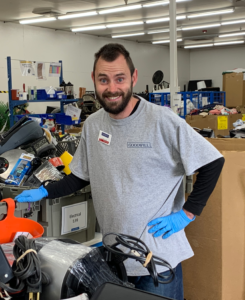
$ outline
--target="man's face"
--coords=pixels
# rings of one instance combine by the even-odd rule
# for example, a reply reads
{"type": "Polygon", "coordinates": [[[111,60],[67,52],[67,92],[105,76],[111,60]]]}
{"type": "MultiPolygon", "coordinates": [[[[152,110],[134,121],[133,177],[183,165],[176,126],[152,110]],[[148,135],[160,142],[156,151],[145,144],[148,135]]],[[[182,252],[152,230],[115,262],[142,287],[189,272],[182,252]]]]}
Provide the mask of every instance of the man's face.
{"type": "Polygon", "coordinates": [[[116,115],[120,113],[125,109],[129,102],[132,96],[133,88],[137,81],[137,70],[131,77],[130,70],[124,57],[121,54],[116,60],[112,62],[108,62],[100,58],[96,65],[95,74],[92,73],[92,78],[94,82],[96,96],[102,107],[109,113],[116,115]]]}

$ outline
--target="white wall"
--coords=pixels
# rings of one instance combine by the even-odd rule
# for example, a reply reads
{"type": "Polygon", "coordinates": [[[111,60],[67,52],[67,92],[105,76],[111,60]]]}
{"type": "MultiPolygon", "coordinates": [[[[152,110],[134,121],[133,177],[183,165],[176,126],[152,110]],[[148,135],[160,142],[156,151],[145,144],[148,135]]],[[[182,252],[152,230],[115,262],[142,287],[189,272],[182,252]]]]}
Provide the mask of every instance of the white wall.
{"type": "MultiPolygon", "coordinates": [[[[144,91],[147,83],[152,90],[152,76],[155,71],[160,69],[164,72],[166,81],[169,81],[170,76],[169,63],[169,48],[155,45],[147,44],[95,37],[83,34],[75,34],[70,32],[58,31],[31,26],[22,25],[11,23],[0,23],[0,34],[1,38],[0,55],[0,90],[7,90],[7,69],[6,56],[13,58],[36,61],[63,61],[63,75],[66,82],[71,81],[74,85],[77,94],[79,86],[85,87],[89,90],[93,90],[93,84],[90,76],[93,65],[94,55],[104,44],[112,42],[119,42],[123,44],[130,53],[134,63],[139,72],[139,80],[134,90],[136,92],[144,91]]],[[[12,61],[12,68],[13,80],[12,87],[22,89],[23,83],[27,86],[36,86],[39,88],[51,85],[58,86],[58,78],[50,78],[46,81],[38,81],[34,78],[21,76],[20,69],[18,61],[12,61]]],[[[189,81],[190,69],[189,51],[180,50],[178,54],[179,68],[179,80],[181,87],[189,81]]],[[[34,103],[29,106],[29,110],[36,113],[45,113],[47,103],[34,103]]],[[[8,96],[0,93],[0,101],[7,101],[8,96]]],[[[48,104],[51,105],[58,105],[56,103],[48,104]]],[[[48,63],[45,68],[48,69],[48,63]]]]}
{"type": "Polygon", "coordinates": [[[213,79],[213,86],[222,88],[222,73],[227,70],[238,68],[245,68],[245,46],[229,47],[227,48],[216,48],[200,50],[190,50],[190,80],[209,79],[213,79]]]}

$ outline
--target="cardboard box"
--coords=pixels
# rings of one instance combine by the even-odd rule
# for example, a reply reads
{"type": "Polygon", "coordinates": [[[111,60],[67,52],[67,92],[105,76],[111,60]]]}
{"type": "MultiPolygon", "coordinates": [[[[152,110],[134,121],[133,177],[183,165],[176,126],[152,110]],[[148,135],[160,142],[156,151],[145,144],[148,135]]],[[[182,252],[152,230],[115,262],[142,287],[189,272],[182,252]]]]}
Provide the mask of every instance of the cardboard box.
{"type": "Polygon", "coordinates": [[[193,258],[183,262],[184,291],[186,300],[245,300],[245,197],[245,141],[236,139],[207,139],[225,156],[225,164],[222,173],[214,190],[201,216],[196,218],[196,220],[186,227],[186,234],[195,254],[193,258]]]}
{"type": "Polygon", "coordinates": [[[245,104],[245,73],[225,73],[227,74],[223,74],[223,89],[226,93],[226,106],[229,107],[244,106],[245,104]]]}
{"type": "Polygon", "coordinates": [[[206,128],[210,128],[215,131],[214,132],[214,133],[217,138],[217,135],[229,136],[229,131],[233,129],[234,129],[233,124],[236,120],[241,119],[243,118],[242,114],[236,114],[227,116],[215,115],[209,115],[205,117],[197,115],[192,116],[187,114],[186,118],[186,122],[192,127],[196,127],[201,129],[206,128]]]}

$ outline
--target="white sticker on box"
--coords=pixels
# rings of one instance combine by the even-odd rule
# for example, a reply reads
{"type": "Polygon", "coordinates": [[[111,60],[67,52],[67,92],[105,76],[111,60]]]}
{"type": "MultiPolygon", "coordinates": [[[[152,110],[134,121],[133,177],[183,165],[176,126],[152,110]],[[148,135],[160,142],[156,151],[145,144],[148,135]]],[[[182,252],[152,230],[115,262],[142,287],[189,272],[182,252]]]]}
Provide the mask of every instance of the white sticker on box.
{"type": "Polygon", "coordinates": [[[67,234],[81,230],[87,228],[87,201],[63,207],[62,208],[62,222],[61,235],[67,234]]]}
{"type": "Polygon", "coordinates": [[[245,73],[243,73],[243,80],[245,80],[245,73]]]}

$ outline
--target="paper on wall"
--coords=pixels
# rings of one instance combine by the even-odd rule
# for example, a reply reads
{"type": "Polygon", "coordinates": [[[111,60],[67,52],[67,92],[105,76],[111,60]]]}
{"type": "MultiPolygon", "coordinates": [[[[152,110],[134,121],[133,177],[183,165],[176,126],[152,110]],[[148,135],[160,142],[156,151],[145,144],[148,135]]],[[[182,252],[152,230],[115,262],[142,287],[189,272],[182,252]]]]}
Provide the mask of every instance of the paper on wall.
{"type": "Polygon", "coordinates": [[[49,77],[60,77],[61,73],[61,63],[50,63],[49,70],[49,77]]]}
{"type": "Polygon", "coordinates": [[[36,78],[39,80],[46,80],[46,76],[45,63],[43,62],[36,62],[36,78]]]}
{"type": "Polygon", "coordinates": [[[20,67],[22,76],[35,76],[35,70],[33,66],[32,61],[22,61],[24,60],[20,61],[20,67]]]}

